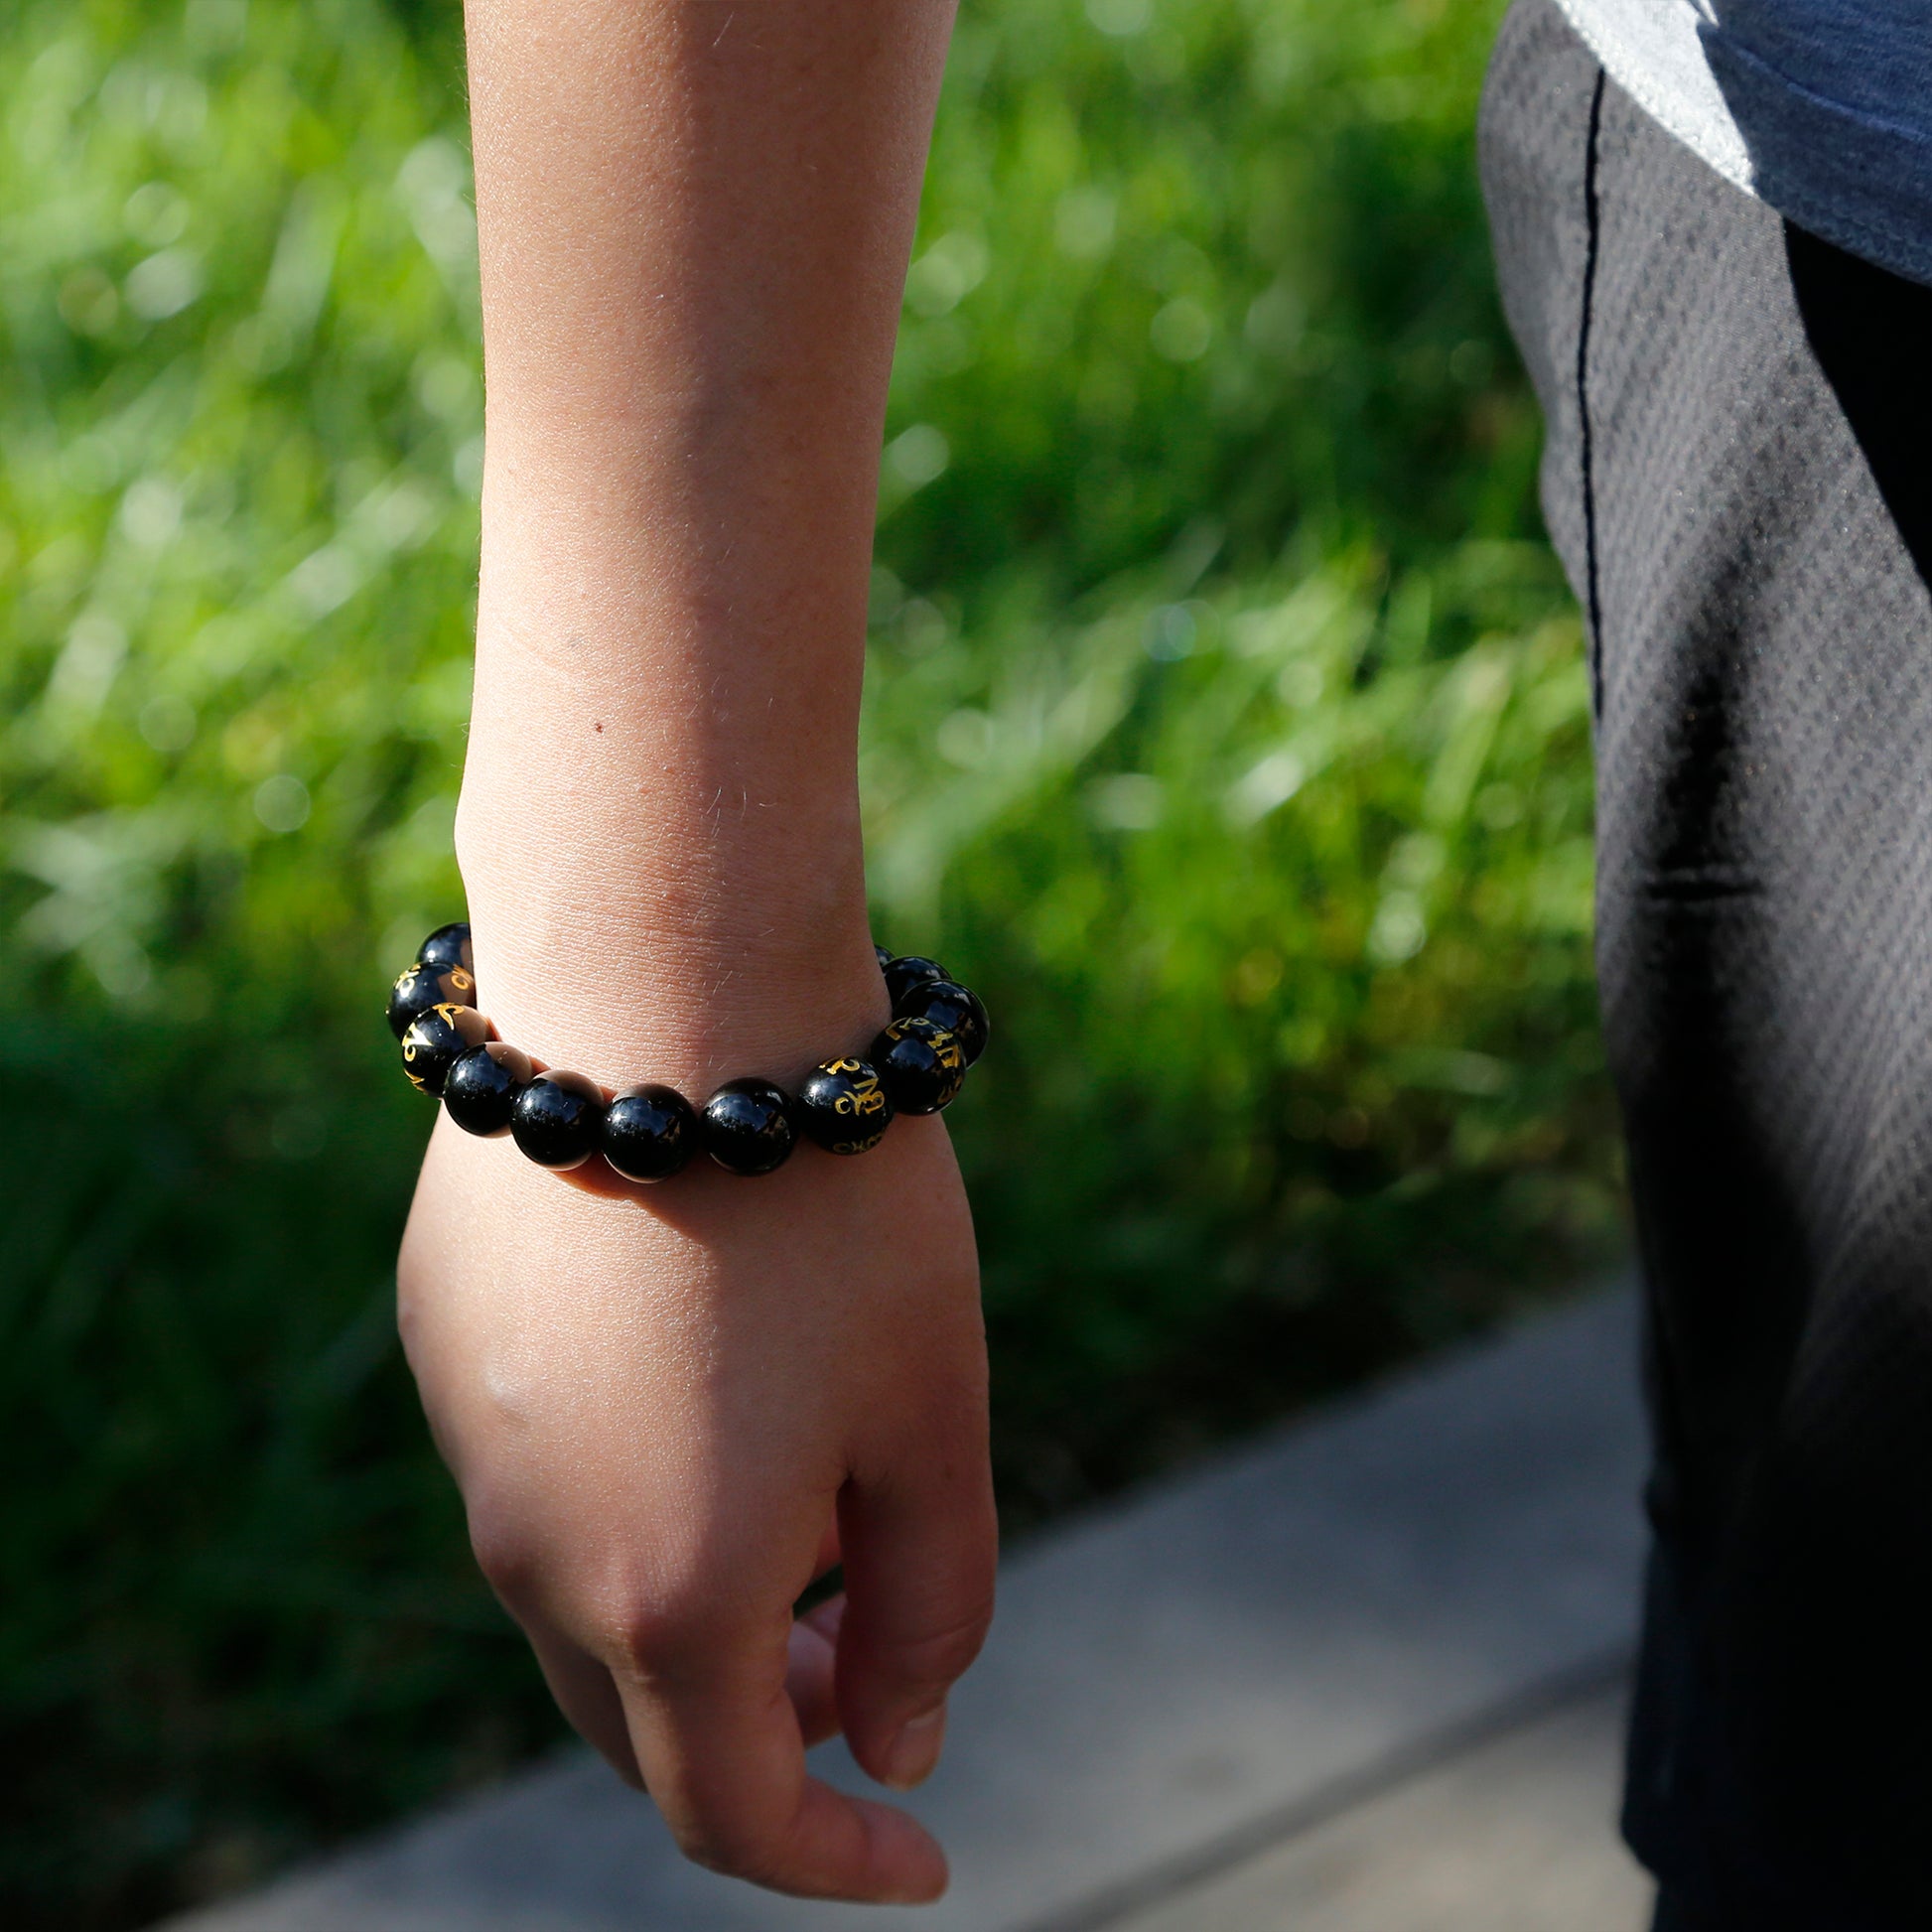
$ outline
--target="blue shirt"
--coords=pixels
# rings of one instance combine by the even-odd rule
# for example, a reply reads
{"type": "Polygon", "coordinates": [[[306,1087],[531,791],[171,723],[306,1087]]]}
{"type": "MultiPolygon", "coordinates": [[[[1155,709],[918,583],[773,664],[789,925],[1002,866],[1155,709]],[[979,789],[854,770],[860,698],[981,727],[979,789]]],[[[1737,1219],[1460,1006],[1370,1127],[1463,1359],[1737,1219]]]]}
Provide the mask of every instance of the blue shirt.
{"type": "Polygon", "coordinates": [[[1617,84],[1720,173],[1818,236],[1913,280],[1932,285],[1932,0],[1557,0],[1617,84]]]}

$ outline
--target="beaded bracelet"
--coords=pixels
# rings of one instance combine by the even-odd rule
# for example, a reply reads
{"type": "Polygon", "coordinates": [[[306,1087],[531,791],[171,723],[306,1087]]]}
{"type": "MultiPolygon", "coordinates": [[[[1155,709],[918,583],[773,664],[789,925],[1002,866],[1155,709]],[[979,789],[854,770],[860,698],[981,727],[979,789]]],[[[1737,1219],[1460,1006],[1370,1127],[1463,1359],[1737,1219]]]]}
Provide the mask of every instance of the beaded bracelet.
{"type": "Polygon", "coordinates": [[[606,1102],[601,1088],[583,1074],[555,1069],[536,1073],[528,1054],[500,1039],[478,1008],[470,927],[456,922],[431,933],[391,990],[386,1017],[401,1045],[404,1073],[418,1090],[438,1097],[456,1124],[481,1138],[511,1136],[527,1158],[554,1171],[572,1171],[598,1153],[625,1179],[652,1183],[678,1173],[701,1148],[724,1170],[743,1176],[771,1173],[789,1157],[800,1132],[833,1155],[857,1155],[879,1145],[896,1114],[932,1115],[950,1104],[989,1039],[988,1016],[980,999],[930,958],[895,955],[875,947],[895,1016],[862,1059],[843,1055],[815,1066],[794,1095],[762,1078],[732,1079],[697,1109],[672,1087],[654,1083],[632,1086],[606,1102]]]}

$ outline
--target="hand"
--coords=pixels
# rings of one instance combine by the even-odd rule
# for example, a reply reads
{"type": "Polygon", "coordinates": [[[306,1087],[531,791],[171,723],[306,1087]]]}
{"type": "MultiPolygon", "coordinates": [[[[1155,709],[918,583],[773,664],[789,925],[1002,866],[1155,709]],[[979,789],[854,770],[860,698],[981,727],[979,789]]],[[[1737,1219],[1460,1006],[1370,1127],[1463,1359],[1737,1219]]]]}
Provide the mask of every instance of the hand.
{"type": "Polygon", "coordinates": [[[628,1781],[647,1786],[687,1854],[715,1868],[799,1894],[908,1903],[936,1897],[947,1881],[943,1854],[921,1827],[889,1805],[848,1798],[805,1773],[803,1747],[839,1727],[868,1773],[900,1789],[919,1782],[937,1760],[947,1689],[977,1653],[991,1615],[996,1537],[987,1454],[985,1357],[970,1219],[947,1135],[938,1120],[901,1118],[871,1154],[842,1160],[805,1146],[774,1175],[741,1179],[702,1162],[658,1189],[579,1187],[440,1119],[419,1184],[399,1266],[402,1338],[438,1442],[462,1489],[481,1566],[533,1644],[553,1694],[574,1725],[628,1781]],[[794,1626],[793,1601],[842,1555],[847,1592],[794,1626]]]}

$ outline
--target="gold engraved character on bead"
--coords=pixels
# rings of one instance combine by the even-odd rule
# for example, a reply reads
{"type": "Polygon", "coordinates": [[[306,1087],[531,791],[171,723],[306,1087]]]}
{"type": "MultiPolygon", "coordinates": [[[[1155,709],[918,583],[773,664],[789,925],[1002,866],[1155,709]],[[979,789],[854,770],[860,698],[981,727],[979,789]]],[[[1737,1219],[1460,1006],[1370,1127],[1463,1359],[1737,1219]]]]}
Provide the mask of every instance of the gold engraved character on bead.
{"type": "MultiPolygon", "coordinates": [[[[867,1118],[883,1111],[887,1103],[877,1074],[858,1059],[840,1058],[826,1063],[826,1071],[853,1078],[853,1089],[840,1095],[833,1103],[834,1112],[867,1118]]],[[[842,1145],[835,1152],[864,1151],[842,1145]]]]}
{"type": "MultiPolygon", "coordinates": [[[[429,1091],[424,1081],[410,1066],[416,1056],[416,1044],[406,1035],[401,1044],[406,1076],[419,1091],[429,1091]]],[[[458,1016],[474,1010],[451,1002],[439,1002],[427,1011],[442,1017],[446,1023],[462,1034],[458,1016]]]]}

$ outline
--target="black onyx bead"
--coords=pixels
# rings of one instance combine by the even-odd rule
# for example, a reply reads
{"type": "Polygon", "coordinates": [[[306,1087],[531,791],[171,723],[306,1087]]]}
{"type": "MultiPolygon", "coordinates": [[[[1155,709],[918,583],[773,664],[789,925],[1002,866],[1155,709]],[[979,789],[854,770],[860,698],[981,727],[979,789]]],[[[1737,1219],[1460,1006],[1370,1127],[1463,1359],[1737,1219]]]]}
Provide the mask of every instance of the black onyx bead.
{"type": "Polygon", "coordinates": [[[644,1084],[618,1094],[604,1115],[600,1139],[605,1159],[619,1173],[635,1182],[653,1182],[670,1177],[683,1169],[698,1148],[699,1132],[697,1112],[681,1094],[664,1085],[644,1084]]]}
{"type": "Polygon", "coordinates": [[[864,1060],[842,1057],[818,1065],[802,1083],[793,1107],[797,1126],[817,1145],[836,1155],[857,1155],[878,1145],[895,1115],[876,1070],[864,1060]]]}
{"type": "Polygon", "coordinates": [[[898,1010],[898,1018],[923,1018],[957,1036],[965,1063],[969,1068],[979,1059],[988,1042],[990,1030],[986,1009],[977,995],[957,981],[927,981],[913,987],[898,1010]]]}
{"type": "Polygon", "coordinates": [[[767,1173],[781,1165],[791,1154],[796,1137],[787,1097],[780,1088],[762,1079],[747,1078],[730,1081],[707,1099],[700,1118],[700,1143],[715,1162],[729,1172],[747,1176],[767,1173]]]}
{"type": "Polygon", "coordinates": [[[437,968],[417,962],[408,967],[395,981],[387,1005],[387,1020],[393,1033],[399,1039],[416,1018],[438,1004],[476,1006],[476,984],[473,976],[464,967],[437,968]]]}
{"type": "Polygon", "coordinates": [[[538,1165],[556,1171],[568,1171],[583,1165],[598,1149],[604,1108],[600,1089],[585,1075],[553,1069],[537,1076],[515,1096],[510,1115],[511,1132],[520,1151],[538,1165]]]}
{"type": "Polygon", "coordinates": [[[895,956],[885,947],[875,944],[875,955],[882,974],[890,967],[895,956]]]}
{"type": "Polygon", "coordinates": [[[870,1057],[878,1070],[889,1101],[897,1113],[928,1115],[942,1110],[958,1095],[966,1071],[962,1045],[954,1035],[925,1019],[907,1018],[894,1020],[875,1040],[870,1057]]]}
{"type": "Polygon", "coordinates": [[[530,1059],[520,1049],[503,1041],[487,1041],[465,1052],[451,1065],[443,1085],[443,1101],[448,1114],[462,1129],[481,1137],[499,1137],[509,1132],[514,1100],[533,1077],[530,1059]]]}
{"type": "Polygon", "coordinates": [[[466,922],[455,922],[439,928],[425,939],[417,955],[418,963],[440,969],[460,967],[467,972],[474,973],[474,960],[470,925],[466,922]]]}
{"type": "Polygon", "coordinates": [[[925,982],[950,979],[943,966],[934,960],[920,956],[903,956],[892,959],[883,970],[889,995],[896,1015],[913,988],[925,982]]]}
{"type": "Polygon", "coordinates": [[[441,1096],[450,1067],[469,1049],[486,1040],[489,1024],[475,1008],[440,1002],[415,1018],[402,1035],[401,1046],[405,1074],[419,1090],[441,1096]]]}

